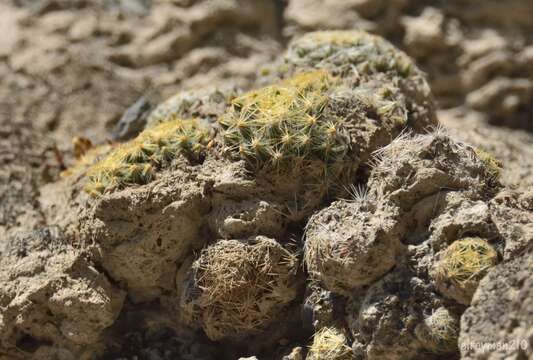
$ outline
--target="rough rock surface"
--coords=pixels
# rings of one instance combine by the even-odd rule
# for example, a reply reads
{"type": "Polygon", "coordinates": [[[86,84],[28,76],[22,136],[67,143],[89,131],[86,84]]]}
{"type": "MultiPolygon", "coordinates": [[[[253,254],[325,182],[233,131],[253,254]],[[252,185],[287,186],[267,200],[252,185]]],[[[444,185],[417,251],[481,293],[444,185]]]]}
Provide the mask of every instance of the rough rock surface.
{"type": "MultiPolygon", "coordinates": [[[[1,262],[1,276],[3,286],[0,293],[2,346],[18,358],[27,358],[41,346],[52,345],[63,350],[67,359],[88,358],[99,342],[104,329],[112,325],[119,315],[126,294],[113,285],[104,273],[97,270],[85,254],[67,244],[62,237],[58,227],[47,227],[31,232],[21,234],[9,242],[3,252],[1,262]]],[[[39,359],[39,354],[33,354],[32,358],[39,359]]]]}
{"type": "Polygon", "coordinates": [[[506,263],[496,267],[482,280],[471,305],[462,316],[459,344],[461,351],[462,359],[530,359],[533,355],[533,258],[532,253],[518,256],[506,263]]]}
{"type": "MultiPolygon", "coordinates": [[[[531,357],[530,264],[532,212],[530,187],[533,183],[532,134],[499,126],[531,128],[531,3],[525,0],[427,3],[419,1],[349,0],[290,0],[284,15],[282,1],[136,0],[13,0],[0,4],[0,28],[5,35],[0,41],[0,109],[0,267],[0,359],[81,359],[93,357],[124,360],[273,358],[304,359],[317,334],[329,333],[343,356],[365,359],[489,359],[531,357]],[[152,115],[159,120],[165,116],[198,117],[212,124],[231,109],[228,104],[251,86],[270,85],[272,79],[324,68],[341,78],[345,91],[332,98],[332,108],[345,109],[333,115],[355,122],[349,130],[359,159],[354,186],[354,197],[341,200],[307,194],[313,205],[302,212],[300,194],[285,175],[274,182],[251,172],[243,162],[214,157],[192,162],[180,157],[148,184],[134,186],[93,199],[83,192],[87,168],[117,146],[109,143],[92,149],[57,183],[58,174],[74,161],[67,148],[73,136],[83,136],[102,144],[123,113],[143,95],[155,101],[176,94],[152,115]],[[357,224],[368,237],[348,236],[350,245],[333,254],[337,277],[304,269],[300,275],[308,278],[307,286],[266,287],[272,298],[282,299],[274,320],[264,316],[271,304],[258,311],[256,336],[238,336],[214,342],[205,335],[205,320],[192,320],[193,329],[184,327],[179,294],[193,263],[201,264],[202,248],[265,237],[304,260],[298,251],[315,236],[323,241],[353,232],[345,223],[357,224]],[[482,281],[470,308],[444,296],[429,274],[440,252],[458,240],[473,236],[487,239],[497,252],[501,264],[482,281]],[[451,131],[424,137],[403,136],[383,151],[372,153],[393,140],[406,123],[393,124],[379,112],[394,103],[396,113],[418,132],[437,123],[427,82],[412,60],[381,39],[360,36],[358,46],[332,35],[294,39],[285,58],[263,68],[281,49],[280,32],[295,33],[317,28],[344,29],[356,26],[383,35],[406,51],[426,73],[441,105],[464,107],[438,113],[440,119],[451,131]],[[500,349],[477,344],[511,343],[517,337],[530,342],[529,347],[500,349]],[[354,255],[384,253],[388,262],[370,269],[371,257],[354,255]],[[350,271],[371,273],[373,278],[350,284],[350,271]],[[393,223],[394,247],[378,247],[383,233],[390,234],[393,223]],[[465,310],[459,343],[455,321],[465,310]],[[302,238],[309,215],[315,212],[308,236],[302,238]],[[387,218],[385,229],[370,219],[387,218]],[[344,279],[342,286],[328,286],[332,280],[344,279]],[[356,209],[359,218],[338,209],[356,209]],[[486,314],[500,314],[498,323],[486,314]]],[[[133,108],[126,134],[135,136],[149,116],[133,108]]],[[[265,271],[274,283],[287,275],[267,272],[269,261],[264,261],[265,271]]],[[[238,333],[231,322],[216,325],[227,333],[238,333]]],[[[251,279],[235,271],[233,280],[251,279]]],[[[192,286],[194,296],[207,290],[192,286]]],[[[228,306],[221,297],[215,306],[228,306]]],[[[330,343],[318,341],[316,350],[330,343]]]]}

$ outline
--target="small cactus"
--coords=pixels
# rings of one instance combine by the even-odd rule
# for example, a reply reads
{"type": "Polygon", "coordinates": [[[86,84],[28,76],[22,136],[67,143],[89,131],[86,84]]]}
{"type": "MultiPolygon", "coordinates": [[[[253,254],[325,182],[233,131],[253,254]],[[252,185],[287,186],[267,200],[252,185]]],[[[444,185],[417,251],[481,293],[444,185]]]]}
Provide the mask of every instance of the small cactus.
{"type": "Polygon", "coordinates": [[[475,148],[474,151],[477,157],[487,165],[488,171],[491,176],[496,180],[500,177],[502,169],[503,164],[490,153],[480,148],[475,148]]]}
{"type": "MultiPolygon", "coordinates": [[[[423,73],[407,55],[382,38],[362,31],[321,31],[309,33],[293,40],[290,44],[282,62],[278,66],[278,74],[282,77],[290,76],[296,72],[317,69],[326,69],[332,74],[339,77],[347,84],[355,89],[366,82],[378,81],[396,85],[406,97],[406,102],[408,111],[409,125],[418,132],[423,132],[438,123],[435,112],[435,104],[428,84],[423,73]]],[[[396,102],[400,97],[396,96],[396,102]]]]}
{"type": "Polygon", "coordinates": [[[90,195],[95,196],[115,189],[119,189],[134,184],[146,184],[153,180],[157,170],[167,166],[178,154],[182,154],[190,158],[197,159],[204,155],[208,145],[213,136],[208,126],[195,119],[177,119],[165,122],[145,130],[137,138],[114,149],[104,158],[91,167],[88,172],[89,181],[85,189],[90,195]]]}
{"type": "Polygon", "coordinates": [[[427,349],[434,353],[453,353],[458,351],[458,342],[460,322],[459,317],[443,307],[438,307],[434,312],[415,328],[415,333],[417,337],[427,349]]]}
{"type": "Polygon", "coordinates": [[[432,276],[435,280],[438,289],[446,296],[450,297],[463,304],[469,304],[479,282],[485,275],[489,269],[497,263],[498,259],[498,255],[496,251],[486,240],[479,238],[466,238],[454,242],[446,249],[432,270],[432,276]]]}
{"type": "Polygon", "coordinates": [[[350,64],[356,67],[358,72],[364,76],[379,73],[392,73],[403,78],[407,78],[417,71],[412,61],[408,56],[380,37],[361,31],[320,31],[306,34],[291,43],[286,57],[288,64],[293,63],[299,65],[308,65],[321,67],[327,65],[341,72],[347,71],[350,64]]]}
{"type": "Polygon", "coordinates": [[[347,339],[344,333],[338,329],[325,327],[321,329],[314,335],[313,342],[309,350],[306,360],[350,360],[355,358],[351,348],[347,344],[347,339]]]}

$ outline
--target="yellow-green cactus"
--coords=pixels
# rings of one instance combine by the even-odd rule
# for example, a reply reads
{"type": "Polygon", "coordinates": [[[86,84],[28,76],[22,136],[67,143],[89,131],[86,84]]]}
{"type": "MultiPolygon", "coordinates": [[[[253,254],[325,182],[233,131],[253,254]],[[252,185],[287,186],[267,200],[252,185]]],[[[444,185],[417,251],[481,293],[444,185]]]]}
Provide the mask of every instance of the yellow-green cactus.
{"type": "Polygon", "coordinates": [[[340,329],[326,327],[319,330],[314,336],[313,341],[306,359],[309,360],[348,360],[355,359],[351,348],[347,344],[347,339],[344,333],[340,329]]]}
{"type": "Polygon", "coordinates": [[[435,265],[432,271],[432,275],[439,290],[446,296],[450,297],[463,304],[469,304],[479,282],[485,275],[489,269],[497,263],[498,259],[498,255],[496,251],[486,240],[479,238],[465,238],[454,242],[449,247],[445,249],[439,260],[435,265]]]}
{"type": "Polygon", "coordinates": [[[488,172],[492,175],[494,179],[498,179],[500,177],[502,169],[503,164],[490,153],[480,148],[475,148],[474,151],[478,158],[486,164],[488,169],[488,172]]]}
{"type": "Polygon", "coordinates": [[[175,119],[150,128],[144,131],[135,139],[119,146],[113,150],[104,158],[91,167],[88,172],[89,180],[85,188],[88,193],[93,196],[134,184],[146,184],[154,179],[156,171],[166,166],[180,153],[196,160],[204,154],[213,136],[208,126],[197,119],[175,119]]]}
{"type": "Polygon", "coordinates": [[[279,84],[246,93],[232,102],[233,109],[224,116],[220,118],[219,122],[223,130],[222,136],[227,152],[236,157],[244,159],[253,169],[270,168],[278,169],[289,168],[303,168],[313,161],[318,161],[328,164],[345,162],[350,148],[350,141],[342,121],[335,117],[323,115],[328,102],[328,93],[337,80],[327,72],[322,70],[300,74],[279,84]]]}

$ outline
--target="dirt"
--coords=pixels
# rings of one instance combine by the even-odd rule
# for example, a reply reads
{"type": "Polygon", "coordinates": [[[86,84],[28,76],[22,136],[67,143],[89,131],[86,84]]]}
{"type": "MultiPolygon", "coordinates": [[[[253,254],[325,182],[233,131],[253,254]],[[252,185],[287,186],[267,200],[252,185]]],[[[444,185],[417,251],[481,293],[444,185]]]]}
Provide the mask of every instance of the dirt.
{"type": "Polygon", "coordinates": [[[0,3],[0,155],[0,359],[232,359],[256,356],[260,359],[302,359],[330,351],[341,359],[469,359],[528,358],[532,353],[530,255],[533,250],[533,108],[533,4],[526,0],[499,1],[347,0],[10,0],[0,3]],[[91,160],[72,169],[86,147],[124,142],[170,115],[203,119],[218,132],[217,119],[224,114],[239,114],[230,101],[252,89],[290,79],[296,72],[323,69],[343,79],[341,86],[330,93],[324,116],[351,122],[346,131],[354,146],[350,154],[357,158],[350,180],[352,186],[310,192],[308,185],[320,170],[299,179],[297,168],[281,176],[268,170],[254,174],[245,157],[226,156],[229,150],[215,140],[213,155],[192,163],[181,155],[148,183],[92,198],[83,190],[91,160]],[[498,254],[498,264],[459,302],[431,272],[452,242],[472,236],[486,239],[498,254]],[[358,28],[383,37],[408,55],[376,39],[370,49],[350,47],[329,35],[300,37],[310,31],[358,28]],[[452,328],[443,340],[431,330],[438,313],[447,315],[452,328]],[[330,339],[318,337],[326,329],[341,338],[341,349],[328,349],[330,339]],[[399,61],[383,71],[382,56],[399,61]],[[224,257],[218,264],[216,254],[237,254],[239,261],[224,257]],[[494,344],[518,342],[516,347],[490,347],[494,344]],[[410,75],[403,75],[402,61],[409,63],[410,75]],[[221,285],[215,294],[207,288],[221,285]]]}

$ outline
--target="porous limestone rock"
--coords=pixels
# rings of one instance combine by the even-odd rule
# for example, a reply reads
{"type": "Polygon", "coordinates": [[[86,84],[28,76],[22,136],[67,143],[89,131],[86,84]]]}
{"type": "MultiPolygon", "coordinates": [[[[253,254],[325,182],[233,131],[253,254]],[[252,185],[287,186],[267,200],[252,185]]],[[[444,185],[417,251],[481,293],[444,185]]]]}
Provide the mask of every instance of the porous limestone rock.
{"type": "Polygon", "coordinates": [[[52,352],[63,353],[66,359],[88,359],[99,350],[104,330],[112,325],[119,315],[126,294],[114,285],[105,274],[97,269],[85,253],[68,244],[57,227],[46,227],[35,231],[21,234],[10,240],[1,259],[0,318],[1,348],[15,359],[40,358],[36,353],[49,352],[45,348],[52,346],[52,352]]]}

